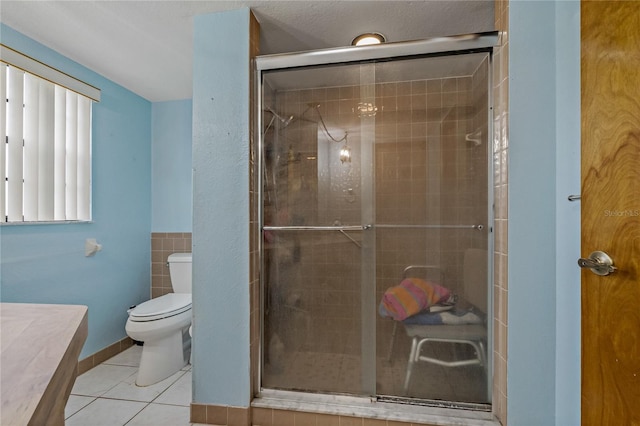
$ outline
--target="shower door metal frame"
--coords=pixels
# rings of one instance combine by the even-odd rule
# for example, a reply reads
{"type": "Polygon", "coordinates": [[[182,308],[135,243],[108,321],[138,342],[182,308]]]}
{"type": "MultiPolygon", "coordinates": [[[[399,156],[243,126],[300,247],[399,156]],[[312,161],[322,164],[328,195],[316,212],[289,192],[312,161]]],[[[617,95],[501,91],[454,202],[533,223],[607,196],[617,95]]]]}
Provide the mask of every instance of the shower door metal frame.
{"type": "MultiPolygon", "coordinates": [[[[264,308],[265,304],[264,247],[263,230],[333,230],[343,232],[347,230],[365,231],[372,227],[369,223],[358,226],[339,226],[333,227],[265,226],[263,201],[264,193],[263,168],[264,137],[262,112],[264,108],[262,95],[263,87],[262,72],[330,65],[353,64],[404,59],[419,58],[485,52],[489,54],[488,75],[488,131],[487,142],[489,146],[488,172],[488,234],[487,250],[492,259],[493,247],[494,200],[493,189],[493,168],[491,160],[493,141],[492,53],[494,47],[498,45],[499,31],[481,33],[403,42],[388,43],[370,46],[353,46],[291,53],[257,56],[254,61],[255,83],[254,88],[256,130],[258,143],[257,148],[258,231],[260,235],[258,239],[259,268],[260,322],[258,388],[258,394],[263,393],[262,379],[264,368],[264,308]]],[[[488,262],[487,272],[488,294],[488,311],[493,312],[492,284],[493,280],[493,262],[488,262]]],[[[487,382],[489,397],[491,392],[492,359],[490,347],[488,346],[487,382]]],[[[454,408],[472,409],[478,404],[452,403],[447,406],[454,408]]],[[[492,321],[487,323],[488,342],[493,342],[492,321]]],[[[469,228],[482,229],[482,225],[474,225],[469,228]]],[[[479,407],[475,407],[481,411],[486,411],[479,407]]],[[[286,393],[297,393],[288,391],[282,391],[286,393]]],[[[370,397],[376,399],[377,394],[370,397]]],[[[441,400],[438,405],[443,406],[441,400]]]]}

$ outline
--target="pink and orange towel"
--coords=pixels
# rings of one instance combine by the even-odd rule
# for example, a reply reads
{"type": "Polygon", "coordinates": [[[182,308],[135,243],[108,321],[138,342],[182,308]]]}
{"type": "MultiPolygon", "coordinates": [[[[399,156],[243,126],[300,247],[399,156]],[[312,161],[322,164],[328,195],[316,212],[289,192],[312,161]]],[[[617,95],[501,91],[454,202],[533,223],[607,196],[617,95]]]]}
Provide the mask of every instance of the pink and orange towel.
{"type": "Polygon", "coordinates": [[[450,290],[440,285],[417,278],[406,278],[398,285],[387,289],[382,298],[379,308],[379,312],[382,316],[394,318],[394,320],[401,321],[426,309],[439,303],[448,301],[451,296],[450,290]]]}

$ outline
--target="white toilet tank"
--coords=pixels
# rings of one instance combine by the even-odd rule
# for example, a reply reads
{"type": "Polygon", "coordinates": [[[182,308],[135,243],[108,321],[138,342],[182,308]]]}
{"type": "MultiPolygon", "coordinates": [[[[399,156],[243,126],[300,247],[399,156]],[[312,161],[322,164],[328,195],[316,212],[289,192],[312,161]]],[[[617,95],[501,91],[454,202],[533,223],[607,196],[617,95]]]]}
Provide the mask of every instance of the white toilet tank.
{"type": "Polygon", "coordinates": [[[168,256],[168,261],[170,272],[170,276],[172,287],[175,293],[185,293],[192,294],[192,253],[175,253],[168,256]]]}

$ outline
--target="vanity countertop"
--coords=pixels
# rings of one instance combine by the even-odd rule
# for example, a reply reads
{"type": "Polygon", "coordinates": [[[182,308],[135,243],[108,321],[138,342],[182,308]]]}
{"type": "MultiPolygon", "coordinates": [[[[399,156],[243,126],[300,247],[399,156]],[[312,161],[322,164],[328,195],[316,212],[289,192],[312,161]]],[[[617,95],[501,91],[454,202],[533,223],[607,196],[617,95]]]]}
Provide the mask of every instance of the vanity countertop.
{"type": "Polygon", "coordinates": [[[88,333],[87,318],[87,307],[78,305],[63,305],[0,303],[0,400],[0,425],[64,425],[64,408],[76,378],[78,358],[88,333]]]}

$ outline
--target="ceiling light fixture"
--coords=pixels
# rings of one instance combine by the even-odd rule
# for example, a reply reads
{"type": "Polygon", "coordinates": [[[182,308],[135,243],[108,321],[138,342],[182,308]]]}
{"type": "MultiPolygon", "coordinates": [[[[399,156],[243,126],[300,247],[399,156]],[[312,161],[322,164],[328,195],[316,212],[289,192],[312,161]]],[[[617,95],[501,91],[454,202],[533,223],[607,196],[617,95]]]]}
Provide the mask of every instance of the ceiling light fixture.
{"type": "Polygon", "coordinates": [[[360,46],[378,44],[387,42],[385,36],[379,33],[371,32],[373,33],[368,33],[362,34],[354,38],[350,45],[356,46],[360,46]]]}
{"type": "Polygon", "coordinates": [[[340,160],[342,164],[346,163],[344,162],[351,163],[351,149],[345,142],[345,145],[341,148],[340,153],[340,160]]]}

